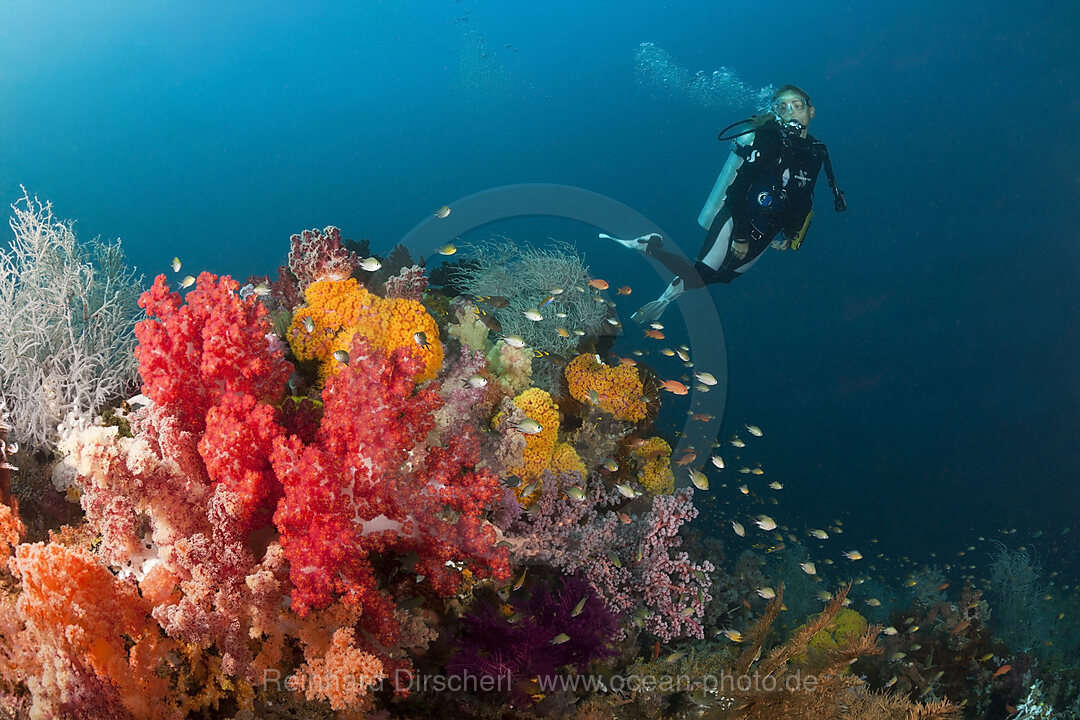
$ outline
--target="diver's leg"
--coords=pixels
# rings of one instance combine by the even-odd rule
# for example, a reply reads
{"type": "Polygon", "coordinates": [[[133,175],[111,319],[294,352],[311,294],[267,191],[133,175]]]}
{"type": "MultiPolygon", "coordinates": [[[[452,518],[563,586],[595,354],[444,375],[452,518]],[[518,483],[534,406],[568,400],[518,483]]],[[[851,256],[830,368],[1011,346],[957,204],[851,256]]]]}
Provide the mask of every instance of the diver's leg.
{"type": "Polygon", "coordinates": [[[698,262],[714,270],[719,270],[724,264],[728,257],[733,228],[733,221],[729,212],[725,209],[721,210],[710,227],[698,257],[698,262]]]}
{"type": "Polygon", "coordinates": [[[633,314],[632,319],[639,324],[649,323],[657,321],[670,303],[686,291],[686,286],[682,277],[675,277],[658,299],[646,304],[633,314]]]}
{"type": "Polygon", "coordinates": [[[689,289],[694,289],[705,285],[696,277],[697,273],[692,262],[680,254],[669,252],[663,248],[662,236],[657,233],[653,233],[628,240],[624,240],[602,233],[598,236],[602,239],[610,239],[627,247],[645,252],[649,256],[658,260],[670,271],[677,276],[684,278],[689,289]]]}
{"type": "Polygon", "coordinates": [[[736,269],[733,271],[736,275],[740,275],[744,273],[764,255],[764,251],[748,259],[736,269]]]}
{"type": "Polygon", "coordinates": [[[647,249],[647,255],[660,261],[671,272],[685,281],[688,289],[696,289],[704,285],[697,276],[693,263],[680,254],[673,253],[665,250],[660,242],[650,242],[647,249]]]}
{"type": "Polygon", "coordinates": [[[648,242],[646,254],[657,259],[678,276],[669,285],[658,299],[643,306],[631,318],[640,323],[656,322],[670,303],[687,290],[700,288],[711,282],[724,282],[725,274],[718,275],[717,271],[726,256],[732,228],[732,223],[729,213],[722,209],[718,214],[707,234],[700,256],[717,263],[715,267],[699,258],[695,264],[691,264],[685,257],[664,250],[660,242],[648,242]]]}

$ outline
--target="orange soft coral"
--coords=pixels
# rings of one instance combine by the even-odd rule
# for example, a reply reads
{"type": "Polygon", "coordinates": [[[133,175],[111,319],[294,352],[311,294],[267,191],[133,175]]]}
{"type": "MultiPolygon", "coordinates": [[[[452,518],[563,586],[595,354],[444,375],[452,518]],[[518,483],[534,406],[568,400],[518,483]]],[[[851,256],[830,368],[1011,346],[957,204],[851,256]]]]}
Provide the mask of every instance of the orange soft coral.
{"type": "Polygon", "coordinates": [[[333,710],[364,710],[370,701],[368,694],[369,688],[377,684],[386,677],[382,662],[374,655],[358,648],[354,641],[354,629],[350,627],[335,630],[331,646],[323,657],[309,657],[296,676],[293,684],[301,684],[308,700],[321,699],[329,700],[333,710]]]}
{"type": "Polygon", "coordinates": [[[25,527],[16,513],[7,505],[0,503],[0,557],[7,557],[25,533],[25,527]]]}
{"type": "Polygon", "coordinates": [[[162,636],[156,623],[149,618],[146,607],[135,586],[121,582],[87,550],[54,544],[20,544],[11,566],[21,578],[22,590],[16,609],[26,624],[28,634],[45,664],[53,669],[46,682],[34,687],[34,706],[44,713],[72,696],[111,698],[137,717],[171,717],[178,711],[168,700],[168,681],[157,673],[172,642],[162,636]]]}
{"type": "Polygon", "coordinates": [[[358,332],[388,356],[398,347],[409,347],[424,364],[424,370],[417,377],[417,383],[433,379],[443,364],[443,351],[436,322],[420,302],[405,298],[383,299],[369,292],[352,278],[342,280],[325,280],[312,283],[305,291],[306,305],[295,311],[287,340],[299,360],[318,360],[320,364],[320,377],[324,379],[339,372],[340,364],[332,358],[334,352],[347,349],[358,332]]]}
{"type": "Polygon", "coordinates": [[[570,394],[579,402],[597,405],[600,409],[613,415],[614,419],[635,422],[642,420],[646,414],[643,386],[636,368],[626,365],[608,366],[599,361],[597,355],[585,353],[577,356],[566,366],[565,375],[570,394]]]}

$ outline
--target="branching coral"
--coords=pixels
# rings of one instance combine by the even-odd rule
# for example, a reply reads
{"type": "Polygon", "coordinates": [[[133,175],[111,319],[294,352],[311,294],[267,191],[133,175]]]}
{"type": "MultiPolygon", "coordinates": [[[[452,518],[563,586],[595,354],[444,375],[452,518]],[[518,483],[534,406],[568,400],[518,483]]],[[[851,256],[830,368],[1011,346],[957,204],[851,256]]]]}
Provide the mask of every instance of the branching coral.
{"type": "Polygon", "coordinates": [[[243,535],[270,522],[272,513],[282,492],[281,486],[270,465],[269,459],[273,447],[284,439],[285,432],[277,422],[277,412],[272,406],[258,402],[251,394],[233,393],[223,397],[219,403],[207,412],[205,431],[197,446],[204,461],[210,480],[225,490],[220,496],[228,499],[228,514],[233,520],[230,525],[233,532],[243,535]]]}
{"type": "Polygon", "coordinates": [[[613,611],[626,617],[640,610],[639,620],[646,629],[664,640],[683,635],[703,637],[702,617],[711,598],[709,574],[715,569],[709,561],[695,562],[684,552],[675,551],[683,543],[679,533],[683,524],[696,516],[691,490],[685,489],[673,495],[653,497],[651,510],[633,518],[624,511],[602,510],[626,500],[618,492],[606,490],[601,482],[572,473],[556,475],[546,471],[543,476],[544,488],[532,513],[519,519],[507,532],[515,546],[516,559],[535,559],[587,579],[613,611]],[[577,501],[567,494],[574,485],[584,490],[585,498],[577,501]]]}
{"type": "Polygon", "coordinates": [[[12,207],[14,214],[10,221],[14,237],[8,250],[0,249],[0,351],[0,391],[6,400],[15,437],[28,446],[48,450],[57,437],[57,425],[70,415],[88,421],[108,403],[122,396],[134,378],[132,327],[138,314],[136,303],[140,280],[126,267],[119,241],[80,243],[74,233],[73,224],[54,218],[51,204],[32,199],[25,193],[12,207]]]}
{"type": "Polygon", "coordinates": [[[597,302],[598,297],[589,285],[590,275],[573,247],[564,243],[557,243],[552,250],[518,245],[507,237],[470,247],[474,262],[455,266],[454,283],[473,296],[501,296],[509,299],[506,307],[492,310],[504,332],[522,336],[530,347],[558,355],[566,355],[575,353],[580,337],[572,331],[579,330],[586,336],[604,331],[608,308],[605,302],[597,302]],[[544,319],[538,322],[527,319],[522,313],[526,310],[538,308],[550,294],[552,298],[549,305],[539,309],[544,319]],[[568,332],[564,334],[556,330],[561,327],[568,332]]]}
{"type": "MultiPolygon", "coordinates": [[[[990,595],[995,613],[993,620],[998,633],[1013,647],[1019,650],[1030,649],[1035,641],[1049,636],[1053,618],[1046,605],[1039,600],[1045,593],[1041,564],[1025,550],[1010,550],[1001,545],[991,558],[990,595]]],[[[1035,651],[1043,649],[1036,646],[1035,651]]]]}
{"type": "Polygon", "coordinates": [[[329,279],[340,280],[349,277],[353,270],[360,262],[354,253],[349,251],[342,245],[340,228],[329,226],[321,231],[317,229],[305,230],[290,237],[289,268],[296,279],[301,291],[305,290],[312,282],[329,279]]]}
{"type": "Polygon", "coordinates": [[[391,299],[403,298],[421,302],[428,284],[428,279],[420,265],[414,265],[400,269],[398,274],[387,279],[384,285],[384,294],[386,298],[391,299]]]}
{"type": "Polygon", "coordinates": [[[365,709],[370,703],[369,688],[386,677],[382,662],[374,655],[355,646],[355,631],[352,627],[335,630],[330,647],[322,657],[310,655],[295,677],[302,678],[302,687],[308,699],[325,699],[330,701],[332,709],[357,711],[365,709]]]}
{"type": "MultiPolygon", "coordinates": [[[[169,635],[203,650],[216,644],[223,673],[254,680],[262,658],[273,657],[275,637],[258,644],[249,637],[250,628],[266,615],[265,583],[253,585],[249,578],[260,573],[278,577],[279,594],[268,602],[278,608],[285,576],[280,570],[285,555],[267,551],[259,563],[247,548],[243,531],[255,514],[237,508],[254,508],[248,497],[241,497],[230,482],[211,485],[197,457],[183,465],[162,456],[162,445],[155,444],[148,420],[136,421],[136,438],[118,437],[116,428],[91,427],[67,436],[61,444],[67,454],[63,467],[77,479],[87,520],[100,536],[99,557],[122,574],[138,577],[148,598],[154,598],[151,613],[169,635]]],[[[168,454],[174,457],[186,454],[173,448],[168,454]]],[[[163,439],[165,448],[175,441],[163,439]]]]}
{"type": "Polygon", "coordinates": [[[450,672],[458,674],[468,673],[495,678],[509,676],[510,686],[498,688],[522,701],[526,694],[524,690],[539,677],[544,681],[552,681],[561,669],[568,666],[579,672],[584,672],[590,661],[612,655],[617,624],[616,619],[588,583],[574,576],[568,576],[560,582],[530,582],[525,590],[514,592],[505,604],[485,597],[463,619],[464,630],[448,666],[450,672]]]}
{"type": "Polygon", "coordinates": [[[25,527],[19,517],[15,514],[10,506],[0,503],[0,558],[7,558],[25,533],[25,527]]]}
{"type": "Polygon", "coordinates": [[[20,546],[12,564],[23,583],[16,609],[27,627],[23,641],[39,649],[38,660],[45,673],[29,686],[34,698],[31,717],[51,717],[69,707],[79,707],[83,717],[115,717],[118,711],[145,718],[182,717],[178,705],[172,702],[170,685],[161,671],[168,669],[165,654],[173,644],[161,637],[136,589],[118,580],[87,551],[40,543],[20,546]]]}
{"type": "Polygon", "coordinates": [[[807,621],[782,644],[763,654],[763,649],[772,627],[783,607],[784,587],[780,585],[758,622],[743,634],[744,647],[733,666],[720,675],[741,681],[721,685],[711,696],[715,706],[703,715],[709,718],[737,718],[748,720],[783,717],[809,720],[826,717],[847,720],[888,720],[899,717],[918,718],[928,720],[960,720],[959,708],[946,702],[915,704],[900,696],[871,693],[858,677],[843,671],[856,659],[882,652],[875,639],[881,628],[872,626],[850,636],[842,643],[811,656],[807,663],[793,668],[791,661],[806,652],[814,637],[834,623],[845,602],[850,585],[836,593],[821,613],[807,621]]]}

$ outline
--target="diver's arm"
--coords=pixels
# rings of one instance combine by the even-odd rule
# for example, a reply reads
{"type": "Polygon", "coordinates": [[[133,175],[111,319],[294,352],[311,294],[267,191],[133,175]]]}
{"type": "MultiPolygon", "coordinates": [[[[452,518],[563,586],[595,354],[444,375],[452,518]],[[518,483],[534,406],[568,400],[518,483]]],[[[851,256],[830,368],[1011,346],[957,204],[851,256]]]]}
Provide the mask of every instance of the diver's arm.
{"type": "Polygon", "coordinates": [[[772,246],[780,250],[784,250],[791,249],[798,250],[804,240],[813,216],[813,211],[811,207],[805,214],[799,213],[792,213],[793,220],[786,224],[782,231],[784,237],[783,241],[774,241],[772,246]]]}

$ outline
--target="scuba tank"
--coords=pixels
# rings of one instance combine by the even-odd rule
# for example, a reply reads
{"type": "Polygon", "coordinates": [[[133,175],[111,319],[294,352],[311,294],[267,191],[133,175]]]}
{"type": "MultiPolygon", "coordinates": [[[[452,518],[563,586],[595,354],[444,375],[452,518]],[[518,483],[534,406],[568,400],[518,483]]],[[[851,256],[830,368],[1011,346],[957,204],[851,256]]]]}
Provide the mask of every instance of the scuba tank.
{"type": "Polygon", "coordinates": [[[725,201],[727,191],[745,160],[735,152],[731,151],[698,217],[698,223],[703,229],[708,230],[725,201]]]}

